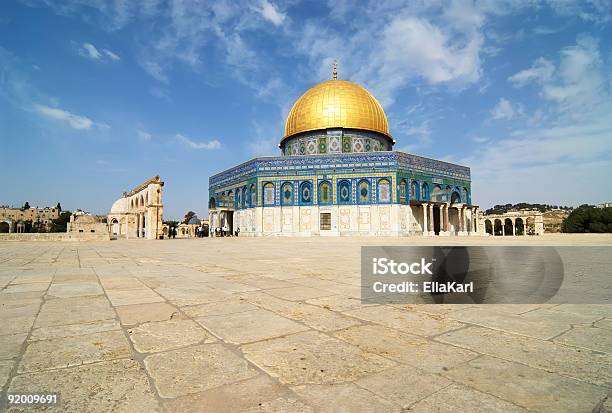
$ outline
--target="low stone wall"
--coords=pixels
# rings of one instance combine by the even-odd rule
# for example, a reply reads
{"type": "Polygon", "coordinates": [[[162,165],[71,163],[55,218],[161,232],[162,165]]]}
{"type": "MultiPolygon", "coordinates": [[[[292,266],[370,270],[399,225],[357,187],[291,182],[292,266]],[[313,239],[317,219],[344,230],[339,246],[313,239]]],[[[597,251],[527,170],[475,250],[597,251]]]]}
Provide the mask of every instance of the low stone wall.
{"type": "Polygon", "coordinates": [[[0,234],[0,241],[109,241],[110,237],[108,233],[86,233],[73,232],[69,233],[4,233],[0,234]]]}

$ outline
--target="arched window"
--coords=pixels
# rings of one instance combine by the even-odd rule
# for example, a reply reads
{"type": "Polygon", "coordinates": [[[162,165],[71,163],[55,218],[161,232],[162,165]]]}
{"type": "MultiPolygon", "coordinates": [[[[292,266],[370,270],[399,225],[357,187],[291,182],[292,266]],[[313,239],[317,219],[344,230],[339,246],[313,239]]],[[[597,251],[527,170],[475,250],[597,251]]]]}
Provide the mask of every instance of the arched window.
{"type": "Polygon", "coordinates": [[[444,192],[440,186],[439,185],[435,185],[432,190],[430,197],[432,201],[444,202],[445,200],[444,192]]]}
{"type": "Polygon", "coordinates": [[[281,190],[281,205],[285,206],[289,206],[293,205],[293,184],[289,182],[286,182],[282,185],[281,190]]]}
{"type": "Polygon", "coordinates": [[[300,201],[300,205],[308,205],[312,204],[312,196],[313,198],[312,189],[312,184],[309,182],[303,182],[300,186],[300,195],[299,199],[300,201]]]}
{"type": "Polygon", "coordinates": [[[461,197],[459,193],[455,191],[453,191],[451,195],[451,199],[450,200],[451,204],[461,203],[461,197]]]}
{"type": "Polygon", "coordinates": [[[421,198],[419,199],[425,200],[429,200],[430,198],[429,187],[427,183],[425,181],[422,185],[421,198]]]}
{"type": "Polygon", "coordinates": [[[351,189],[351,185],[350,181],[346,180],[343,180],[339,182],[337,196],[339,205],[340,204],[348,204],[352,203],[351,189]]]}
{"type": "Polygon", "coordinates": [[[250,198],[250,206],[252,207],[256,207],[257,205],[257,196],[256,185],[254,184],[252,184],[250,188],[251,195],[250,198]]]}
{"type": "Polygon", "coordinates": [[[209,209],[215,209],[216,207],[216,202],[214,197],[211,197],[209,203],[209,209]]]}
{"type": "Polygon", "coordinates": [[[264,206],[273,206],[275,202],[275,195],[274,184],[270,182],[264,184],[263,189],[263,202],[264,206]]]}
{"type": "Polygon", "coordinates": [[[230,191],[227,192],[226,199],[225,203],[227,207],[235,207],[235,198],[234,192],[230,190],[230,191]]]}
{"type": "Polygon", "coordinates": [[[386,179],[380,179],[378,182],[378,190],[377,188],[378,202],[381,203],[387,203],[391,202],[391,192],[390,181],[386,179]]]}
{"type": "Polygon", "coordinates": [[[465,204],[470,204],[469,196],[469,192],[468,192],[467,188],[463,187],[461,190],[461,196],[465,204]]]}
{"type": "Polygon", "coordinates": [[[238,209],[242,208],[242,191],[239,189],[237,189],[236,194],[236,209],[238,209]]]}
{"type": "Polygon", "coordinates": [[[361,180],[358,185],[358,203],[363,204],[371,203],[370,202],[370,182],[367,180],[361,180]]]}
{"type": "Polygon", "coordinates": [[[400,203],[406,203],[406,199],[407,183],[405,179],[403,179],[400,181],[399,188],[399,199],[400,203]]]}
{"type": "Polygon", "coordinates": [[[323,205],[330,204],[332,200],[332,195],[331,186],[329,182],[327,181],[323,181],[319,184],[318,197],[318,203],[323,205]]]}
{"type": "Polygon", "coordinates": [[[419,190],[418,184],[415,180],[411,181],[410,194],[410,199],[418,200],[419,198],[419,190]]]}

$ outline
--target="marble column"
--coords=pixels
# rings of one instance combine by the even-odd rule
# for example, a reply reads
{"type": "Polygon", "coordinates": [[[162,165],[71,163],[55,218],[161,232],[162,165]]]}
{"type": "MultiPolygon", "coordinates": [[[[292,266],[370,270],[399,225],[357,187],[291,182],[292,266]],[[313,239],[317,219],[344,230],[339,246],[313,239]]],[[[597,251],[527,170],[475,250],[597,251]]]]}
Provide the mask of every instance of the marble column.
{"type": "Polygon", "coordinates": [[[421,204],[421,207],[423,211],[423,220],[422,227],[423,233],[424,235],[428,235],[427,233],[428,229],[427,216],[427,205],[425,204],[421,204]]]}
{"type": "Polygon", "coordinates": [[[449,205],[445,204],[444,207],[444,230],[445,232],[449,232],[450,231],[449,212],[449,205]]]}
{"type": "Polygon", "coordinates": [[[431,204],[429,204],[429,230],[430,234],[435,234],[434,231],[435,231],[434,218],[434,206],[431,204]]]}

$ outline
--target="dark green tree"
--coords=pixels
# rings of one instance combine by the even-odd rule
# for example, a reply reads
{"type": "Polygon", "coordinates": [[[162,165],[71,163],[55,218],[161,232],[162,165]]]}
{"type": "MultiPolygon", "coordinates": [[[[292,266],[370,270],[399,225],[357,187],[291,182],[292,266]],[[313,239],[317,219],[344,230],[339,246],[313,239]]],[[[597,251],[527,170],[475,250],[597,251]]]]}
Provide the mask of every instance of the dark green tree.
{"type": "Polygon", "coordinates": [[[70,211],[62,211],[59,216],[59,218],[52,220],[51,226],[50,228],[50,232],[66,232],[67,230],[67,223],[70,221],[71,213],[70,211]]]}
{"type": "Polygon", "coordinates": [[[28,201],[26,201],[22,208],[22,210],[25,210],[30,209],[30,205],[28,201]]]}
{"type": "Polygon", "coordinates": [[[58,202],[56,206],[56,208],[60,213],[62,209],[60,203],[58,202]]]}
{"type": "Polygon", "coordinates": [[[578,208],[573,210],[564,221],[562,225],[563,232],[572,233],[597,233],[612,232],[612,208],[596,208],[585,203],[578,208]]]}
{"type": "Polygon", "coordinates": [[[192,211],[188,211],[185,215],[184,218],[183,223],[187,224],[190,219],[194,216],[196,215],[196,213],[192,211]]]}

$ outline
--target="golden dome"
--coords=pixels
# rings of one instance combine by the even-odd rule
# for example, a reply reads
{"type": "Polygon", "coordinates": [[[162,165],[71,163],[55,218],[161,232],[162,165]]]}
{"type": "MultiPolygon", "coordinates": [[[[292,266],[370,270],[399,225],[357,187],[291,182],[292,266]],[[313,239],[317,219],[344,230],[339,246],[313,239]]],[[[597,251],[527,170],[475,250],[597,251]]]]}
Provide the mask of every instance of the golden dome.
{"type": "Polygon", "coordinates": [[[304,93],[293,106],[288,116],[285,126],[285,134],[283,140],[292,135],[303,132],[331,128],[350,128],[378,132],[390,137],[387,118],[381,105],[366,89],[350,81],[333,79],[319,83],[304,93]]]}

